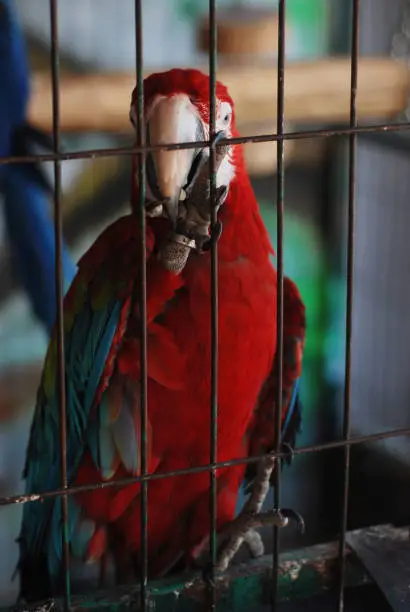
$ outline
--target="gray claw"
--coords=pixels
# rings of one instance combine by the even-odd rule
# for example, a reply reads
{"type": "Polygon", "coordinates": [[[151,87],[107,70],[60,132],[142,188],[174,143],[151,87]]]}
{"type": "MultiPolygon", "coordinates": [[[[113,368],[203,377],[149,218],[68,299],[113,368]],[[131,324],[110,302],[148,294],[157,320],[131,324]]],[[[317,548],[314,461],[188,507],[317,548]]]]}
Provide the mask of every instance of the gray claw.
{"type": "Polygon", "coordinates": [[[146,215],[151,218],[158,217],[162,216],[164,211],[163,203],[159,201],[155,201],[157,202],[151,202],[147,203],[145,208],[146,210],[146,215]]]}
{"type": "Polygon", "coordinates": [[[282,453],[286,453],[286,455],[283,459],[284,463],[286,463],[289,467],[292,463],[294,458],[294,450],[292,446],[288,443],[284,441],[281,445],[281,451],[282,453]]]}
{"type": "Polygon", "coordinates": [[[302,535],[305,531],[305,523],[303,517],[296,511],[292,509],[287,508],[283,508],[278,511],[283,517],[296,521],[299,530],[302,535]]]}

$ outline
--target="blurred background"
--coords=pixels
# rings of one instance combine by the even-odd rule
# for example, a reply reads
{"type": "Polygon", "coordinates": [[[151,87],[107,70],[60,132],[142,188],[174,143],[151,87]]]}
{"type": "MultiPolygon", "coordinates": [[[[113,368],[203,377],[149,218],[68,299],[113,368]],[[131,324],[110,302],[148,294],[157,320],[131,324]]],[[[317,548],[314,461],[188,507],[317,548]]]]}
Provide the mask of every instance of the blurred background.
{"type": "MultiPolygon", "coordinates": [[[[410,304],[407,274],[410,270],[409,213],[409,141],[405,133],[362,135],[358,138],[355,245],[356,249],[352,388],[352,434],[358,435],[410,426],[410,326],[406,325],[410,304]]],[[[305,423],[299,446],[340,438],[342,430],[345,332],[347,197],[347,140],[342,138],[288,140],[285,149],[285,272],[297,282],[306,305],[308,327],[302,387],[305,423]]],[[[59,0],[59,30],[61,61],[62,144],[65,151],[102,148],[132,143],[132,133],[128,123],[129,98],[135,78],[134,0],[59,0]]],[[[0,496],[21,492],[21,476],[28,431],[48,337],[48,327],[41,314],[47,295],[39,294],[40,305],[36,313],[24,276],[31,254],[17,262],[14,233],[5,201],[0,217],[0,496]]],[[[349,120],[350,52],[350,3],[343,0],[287,0],[286,130],[293,131],[343,127],[349,120]]],[[[239,130],[244,134],[273,133],[276,125],[276,75],[277,17],[275,0],[218,1],[218,77],[228,85],[237,104],[239,130]]],[[[361,0],[358,109],[360,124],[387,123],[403,120],[409,93],[406,27],[410,4],[405,0],[361,0]]],[[[128,210],[130,161],[124,156],[62,162],[64,235],[67,251],[66,285],[75,271],[74,264],[106,225],[128,210]]],[[[410,514],[410,451],[408,439],[396,439],[353,448],[349,528],[386,522],[408,523],[410,514]]],[[[328,540],[337,532],[340,519],[343,452],[329,452],[296,457],[292,468],[283,470],[282,505],[295,507],[304,515],[308,529],[303,537],[288,529],[282,538],[283,546],[292,547],[328,540]]],[[[152,0],[143,3],[144,62],[147,72],[177,66],[207,67],[207,0],[152,0]]],[[[28,113],[32,124],[50,133],[52,122],[51,107],[49,2],[45,0],[13,0],[27,46],[31,75],[31,96],[28,113]]],[[[276,244],[276,143],[245,146],[249,170],[272,241],[276,244]]],[[[9,582],[16,562],[20,508],[14,506],[0,509],[0,605],[13,601],[18,584],[9,582]]],[[[29,239],[42,241],[40,231],[29,239]]],[[[49,178],[53,167],[42,168],[49,178]]],[[[52,216],[52,199],[46,207],[52,216]]]]}

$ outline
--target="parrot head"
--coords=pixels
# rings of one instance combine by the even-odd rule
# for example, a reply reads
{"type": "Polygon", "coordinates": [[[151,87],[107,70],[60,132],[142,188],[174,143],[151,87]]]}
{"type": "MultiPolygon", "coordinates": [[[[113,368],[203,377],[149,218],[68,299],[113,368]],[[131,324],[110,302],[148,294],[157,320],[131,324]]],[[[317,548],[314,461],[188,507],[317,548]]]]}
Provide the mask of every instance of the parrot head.
{"type": "MultiPolygon", "coordinates": [[[[208,140],[210,131],[210,84],[209,77],[196,69],[173,69],[165,72],[152,74],[144,80],[144,116],[147,144],[154,145],[201,141],[208,140]]],[[[175,222],[178,215],[179,201],[183,199],[185,190],[195,178],[197,170],[204,158],[209,156],[209,148],[203,149],[194,148],[168,151],[164,150],[155,150],[147,155],[146,164],[147,175],[146,190],[147,212],[150,204],[160,201],[164,202],[163,210],[171,221],[175,222]]],[[[236,135],[234,109],[233,102],[225,86],[218,82],[216,88],[216,132],[219,137],[227,138],[236,135]]],[[[234,147],[230,147],[219,167],[216,177],[216,187],[226,186],[228,190],[235,173],[234,147]]],[[[135,128],[137,127],[137,92],[134,88],[131,102],[130,119],[135,128]]]]}

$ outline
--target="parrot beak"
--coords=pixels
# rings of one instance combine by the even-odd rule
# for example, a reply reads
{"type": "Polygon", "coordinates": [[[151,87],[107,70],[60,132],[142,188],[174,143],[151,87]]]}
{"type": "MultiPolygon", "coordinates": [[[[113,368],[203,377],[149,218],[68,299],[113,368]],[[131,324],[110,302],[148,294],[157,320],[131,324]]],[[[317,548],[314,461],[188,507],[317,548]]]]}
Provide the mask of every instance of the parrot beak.
{"type": "MultiPolygon", "coordinates": [[[[194,142],[198,140],[204,140],[204,131],[196,107],[184,93],[168,97],[163,97],[156,104],[148,121],[147,130],[147,140],[150,145],[173,144],[181,142],[194,142]]],[[[198,151],[193,149],[175,150],[170,151],[164,150],[152,151],[147,160],[147,167],[148,181],[153,192],[158,194],[164,201],[164,207],[170,220],[175,224],[178,216],[179,203],[184,197],[183,189],[189,181],[190,173],[198,151]]]]}

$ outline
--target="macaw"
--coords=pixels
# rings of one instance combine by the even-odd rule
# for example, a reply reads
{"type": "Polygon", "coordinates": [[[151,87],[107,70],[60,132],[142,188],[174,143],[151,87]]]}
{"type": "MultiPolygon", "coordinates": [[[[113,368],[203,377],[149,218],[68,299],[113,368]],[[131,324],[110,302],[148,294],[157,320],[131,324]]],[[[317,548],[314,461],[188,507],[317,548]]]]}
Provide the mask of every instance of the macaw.
{"type": "MultiPolygon", "coordinates": [[[[51,188],[39,164],[0,164],[0,193],[3,197],[7,235],[10,241],[11,251],[17,265],[23,285],[29,297],[34,312],[50,334],[55,318],[56,308],[55,275],[54,268],[55,246],[53,222],[49,212],[51,188]]],[[[12,0],[0,0],[0,157],[9,156],[25,156],[34,153],[33,144],[51,150],[51,141],[47,136],[28,124],[26,119],[29,94],[29,71],[24,40],[14,9],[12,0]]],[[[64,246],[63,255],[64,290],[68,288],[76,272],[76,267],[67,250],[64,246]]]]}
{"type": "MultiPolygon", "coordinates": [[[[154,475],[210,463],[210,366],[211,362],[209,237],[211,214],[208,150],[196,149],[167,151],[157,148],[147,155],[146,223],[147,327],[147,470],[154,475]]],[[[69,485],[84,485],[141,475],[140,379],[139,222],[134,210],[108,227],[80,260],[77,274],[64,300],[67,425],[67,472],[69,485]]],[[[276,272],[270,257],[273,252],[245,166],[242,147],[223,144],[216,151],[216,203],[218,211],[219,339],[217,460],[221,462],[242,458],[255,451],[259,417],[268,418],[263,399],[263,386],[271,374],[276,351],[276,272]]],[[[118,583],[137,578],[141,560],[141,486],[138,481],[121,488],[111,486],[69,495],[68,539],[72,555],[88,562],[101,561],[108,554],[114,559],[118,583]]],[[[158,577],[179,566],[194,566],[210,531],[209,472],[202,472],[155,479],[148,482],[148,576],[158,577]]],[[[209,135],[209,78],[195,69],[175,69],[147,77],[144,82],[144,117],[147,141],[151,146],[208,139],[209,135]]],[[[51,497],[25,504],[20,535],[20,560],[21,596],[26,600],[41,599],[59,590],[62,568],[61,501],[51,497]]],[[[60,486],[60,466],[56,334],[55,330],[48,348],[31,429],[24,472],[27,493],[40,493],[60,486]]],[[[217,469],[217,531],[234,519],[238,491],[246,473],[244,463],[217,469]]],[[[219,137],[237,137],[234,105],[225,85],[216,83],[216,130],[219,137]]],[[[137,209],[139,190],[134,160],[132,205],[137,209]]],[[[136,92],[132,96],[130,118],[135,125],[136,92]]],[[[289,376],[293,382],[297,368],[289,376]]],[[[285,383],[286,399],[290,392],[285,383]]]]}

